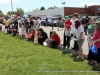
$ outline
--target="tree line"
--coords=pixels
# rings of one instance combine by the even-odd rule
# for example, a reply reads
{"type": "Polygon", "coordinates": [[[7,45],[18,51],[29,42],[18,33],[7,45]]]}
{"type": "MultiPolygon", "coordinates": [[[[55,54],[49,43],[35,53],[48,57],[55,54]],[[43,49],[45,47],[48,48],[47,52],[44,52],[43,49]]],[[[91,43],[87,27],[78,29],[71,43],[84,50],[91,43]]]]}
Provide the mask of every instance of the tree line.
{"type": "MultiPolygon", "coordinates": [[[[22,15],[24,14],[24,10],[21,8],[16,8],[16,11],[8,11],[7,14],[8,16],[15,15],[17,15],[20,11],[21,16],[22,15]]],[[[33,13],[35,11],[40,11],[38,10],[42,11],[40,10],[46,10],[46,8],[42,6],[39,10],[39,8],[33,9],[33,13]]],[[[55,9],[59,7],[54,6],[53,7],[49,7],[48,10],[51,9],[55,9]]],[[[4,14],[1,9],[0,11],[0,16],[3,16],[4,14]]],[[[85,6],[83,7],[87,8],[89,7],[85,4],[85,6]]]]}
{"type": "MultiPolygon", "coordinates": [[[[16,8],[16,11],[8,11],[7,14],[8,16],[15,15],[17,15],[20,11],[21,16],[22,15],[24,14],[24,10],[21,8],[16,8]]],[[[33,11],[46,10],[45,7],[42,6],[40,9],[36,8],[37,9],[33,9],[33,11]]],[[[52,7],[47,8],[50,9],[54,9],[59,7],[54,6],[52,7]]],[[[3,16],[4,14],[1,9],[0,11],[0,16],[3,16]]]]}

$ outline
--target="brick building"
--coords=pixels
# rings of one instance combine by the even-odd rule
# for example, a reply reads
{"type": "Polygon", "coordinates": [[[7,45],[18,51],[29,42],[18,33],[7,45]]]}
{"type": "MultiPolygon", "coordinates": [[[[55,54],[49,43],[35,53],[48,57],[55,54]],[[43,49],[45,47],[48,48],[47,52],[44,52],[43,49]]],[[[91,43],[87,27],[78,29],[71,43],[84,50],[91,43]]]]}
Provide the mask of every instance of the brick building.
{"type": "Polygon", "coordinates": [[[64,14],[66,15],[70,15],[76,12],[76,13],[86,15],[84,14],[95,16],[99,15],[100,17],[100,5],[95,5],[93,6],[88,6],[88,8],[84,8],[72,7],[64,7],[64,14]],[[70,12],[69,13],[69,11],[70,11],[70,12]]]}

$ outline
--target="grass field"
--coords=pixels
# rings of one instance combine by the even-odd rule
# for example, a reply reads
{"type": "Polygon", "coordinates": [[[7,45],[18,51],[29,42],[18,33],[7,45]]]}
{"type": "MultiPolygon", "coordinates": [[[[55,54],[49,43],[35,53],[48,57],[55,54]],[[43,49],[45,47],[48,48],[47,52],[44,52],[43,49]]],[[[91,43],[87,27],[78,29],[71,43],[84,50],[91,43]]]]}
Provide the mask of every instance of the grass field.
{"type": "Polygon", "coordinates": [[[94,72],[93,73],[93,69],[98,69],[95,67],[91,66],[86,63],[88,63],[87,60],[81,61],[79,61],[75,59],[70,55],[72,54],[66,54],[62,56],[62,51],[55,49],[48,48],[43,46],[33,44],[33,43],[28,41],[25,39],[21,39],[17,37],[12,37],[11,35],[2,33],[1,31],[0,33],[0,75],[100,75],[100,73],[94,72]]]}

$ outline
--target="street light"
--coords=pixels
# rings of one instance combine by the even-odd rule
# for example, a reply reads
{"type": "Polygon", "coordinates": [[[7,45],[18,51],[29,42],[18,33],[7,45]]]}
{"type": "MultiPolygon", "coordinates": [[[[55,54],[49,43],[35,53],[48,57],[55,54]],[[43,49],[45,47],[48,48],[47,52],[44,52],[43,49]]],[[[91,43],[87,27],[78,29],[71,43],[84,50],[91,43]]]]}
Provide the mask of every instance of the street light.
{"type": "Polygon", "coordinates": [[[62,2],[63,7],[66,3],[67,2],[62,2]]]}
{"type": "Polygon", "coordinates": [[[13,16],[13,5],[12,0],[11,1],[11,2],[12,14],[13,16]]]}

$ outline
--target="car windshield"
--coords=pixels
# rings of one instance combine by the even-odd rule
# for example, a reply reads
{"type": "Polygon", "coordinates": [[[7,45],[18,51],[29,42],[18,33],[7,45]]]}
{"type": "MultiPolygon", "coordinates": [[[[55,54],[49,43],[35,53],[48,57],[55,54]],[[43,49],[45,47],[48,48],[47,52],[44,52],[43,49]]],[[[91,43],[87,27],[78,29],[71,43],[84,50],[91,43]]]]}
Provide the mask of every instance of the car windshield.
{"type": "Polygon", "coordinates": [[[48,20],[51,20],[53,18],[48,18],[48,20]]]}
{"type": "Polygon", "coordinates": [[[58,18],[53,18],[53,20],[58,20],[58,18]]]}

